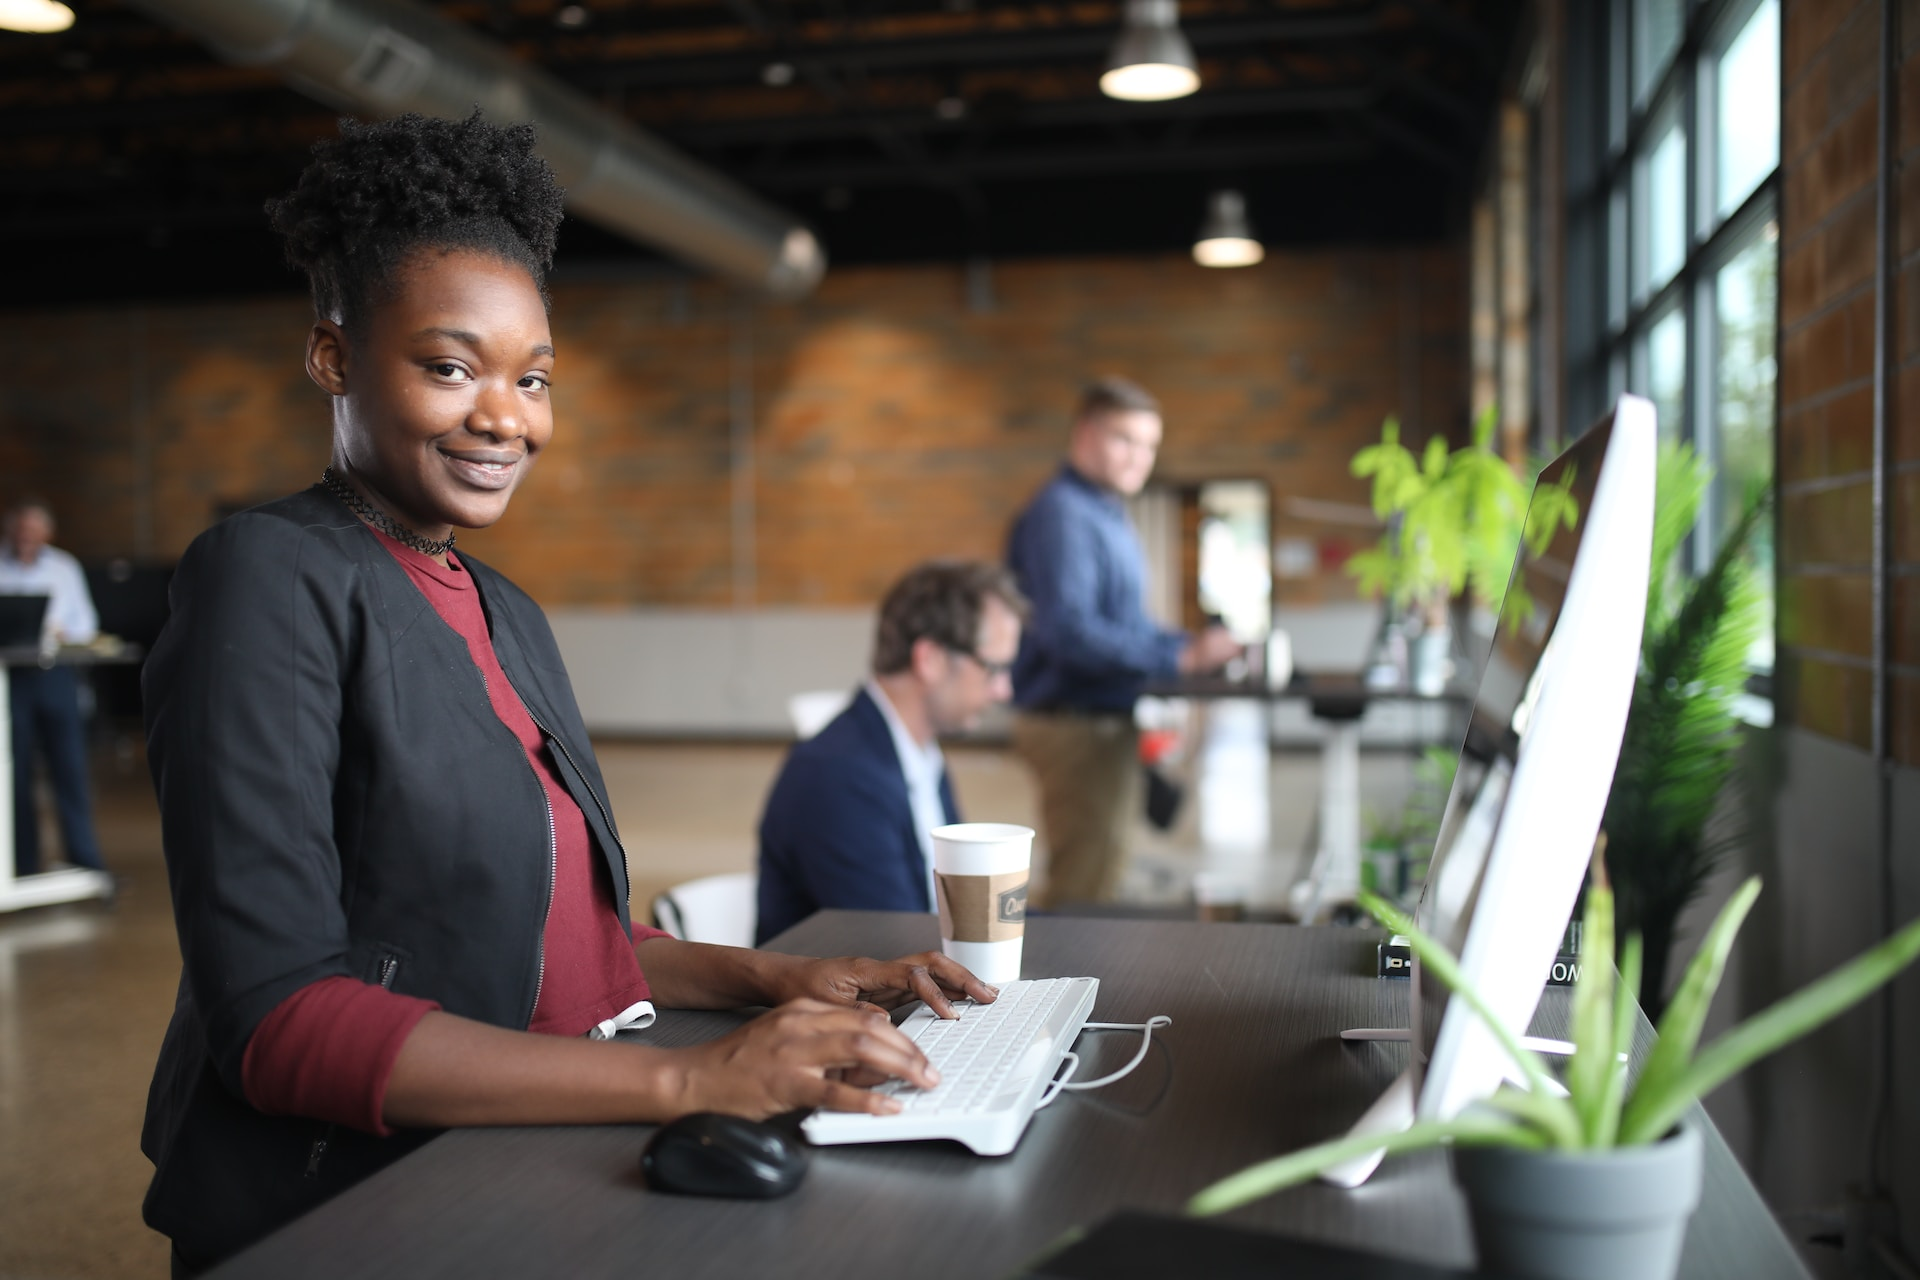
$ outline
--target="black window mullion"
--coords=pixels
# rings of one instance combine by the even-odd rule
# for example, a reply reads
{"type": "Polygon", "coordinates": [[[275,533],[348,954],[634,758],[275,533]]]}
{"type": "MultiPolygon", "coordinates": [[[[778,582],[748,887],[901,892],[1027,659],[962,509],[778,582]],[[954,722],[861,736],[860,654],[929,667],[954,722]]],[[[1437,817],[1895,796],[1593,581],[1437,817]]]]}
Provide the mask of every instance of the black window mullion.
{"type": "Polygon", "coordinates": [[[1613,43],[1614,56],[1624,58],[1626,126],[1622,147],[1608,150],[1601,184],[1610,188],[1621,180],[1623,170],[1630,170],[1633,155],[1645,144],[1649,130],[1681,76],[1699,65],[1700,59],[1724,12],[1751,4],[1753,0],[1705,0],[1687,19],[1682,40],[1670,63],[1645,99],[1645,107],[1636,107],[1632,101],[1631,39],[1631,0],[1616,0],[1618,36],[1613,43]]]}

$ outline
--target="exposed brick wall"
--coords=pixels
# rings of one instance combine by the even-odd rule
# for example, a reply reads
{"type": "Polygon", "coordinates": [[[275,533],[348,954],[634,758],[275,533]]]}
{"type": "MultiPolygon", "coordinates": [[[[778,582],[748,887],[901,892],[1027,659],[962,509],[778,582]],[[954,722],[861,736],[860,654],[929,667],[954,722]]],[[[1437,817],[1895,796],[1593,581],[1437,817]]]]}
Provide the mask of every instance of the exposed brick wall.
{"type": "MultiPolygon", "coordinates": [[[[560,284],[554,292],[557,436],[500,527],[461,538],[548,604],[850,604],[871,602],[898,571],[926,555],[998,555],[1009,519],[1058,462],[1077,381],[1093,373],[1122,372],[1152,387],[1168,408],[1164,478],[1268,478],[1279,496],[1364,503],[1346,460],[1396,411],[1415,437],[1464,426],[1464,266],[1457,248],[1276,254],[1254,270],[1210,273],[1179,257],[1020,262],[995,267],[995,310],[971,313],[957,267],[842,269],[801,306],[741,305],[716,287],[664,281],[560,284]]],[[[208,305],[0,315],[0,490],[40,490],[61,509],[61,542],[84,556],[176,557],[220,505],[266,498],[309,483],[327,457],[328,407],[300,368],[307,307],[290,298],[208,305]]],[[[1281,519],[1279,533],[1340,534],[1281,519]]]]}
{"type": "Polygon", "coordinates": [[[1897,27],[1902,42],[1897,107],[1895,211],[1898,231],[1895,249],[1898,275],[1896,343],[1899,376],[1890,426],[1895,470],[1887,489],[1895,511],[1891,551],[1898,567],[1890,610],[1892,620],[1891,747],[1899,762],[1920,768],[1920,2],[1903,0],[1897,27]]]}
{"type": "MultiPolygon", "coordinates": [[[[1875,0],[1783,5],[1783,77],[1780,434],[1781,669],[1787,714],[1796,726],[1864,748],[1871,744],[1873,399],[1874,312],[1881,295],[1875,272],[1880,4],[1875,0]]],[[[1900,762],[1920,766],[1920,418],[1911,410],[1920,404],[1920,198],[1920,110],[1920,59],[1915,53],[1920,5],[1907,0],[1900,25],[1903,35],[1894,146],[1897,167],[1893,353],[1900,375],[1892,419],[1896,465],[1887,489],[1894,506],[1894,553],[1898,566],[1894,599],[1893,746],[1900,762]]]]}

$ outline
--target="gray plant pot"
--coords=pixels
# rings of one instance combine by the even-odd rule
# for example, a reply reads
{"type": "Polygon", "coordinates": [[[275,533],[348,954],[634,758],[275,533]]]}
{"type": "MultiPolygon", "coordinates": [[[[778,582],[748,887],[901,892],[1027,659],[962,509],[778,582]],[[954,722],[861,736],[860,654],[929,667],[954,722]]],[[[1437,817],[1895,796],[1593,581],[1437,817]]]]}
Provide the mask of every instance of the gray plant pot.
{"type": "Polygon", "coordinates": [[[1687,1223],[1701,1196],[1701,1137],[1695,1125],[1685,1121],[1673,1135],[1657,1144],[1598,1152],[1570,1153],[1487,1147],[1456,1148],[1453,1153],[1456,1174],[1469,1204],[1481,1269],[1534,1280],[1671,1280],[1677,1270],[1687,1223]]]}

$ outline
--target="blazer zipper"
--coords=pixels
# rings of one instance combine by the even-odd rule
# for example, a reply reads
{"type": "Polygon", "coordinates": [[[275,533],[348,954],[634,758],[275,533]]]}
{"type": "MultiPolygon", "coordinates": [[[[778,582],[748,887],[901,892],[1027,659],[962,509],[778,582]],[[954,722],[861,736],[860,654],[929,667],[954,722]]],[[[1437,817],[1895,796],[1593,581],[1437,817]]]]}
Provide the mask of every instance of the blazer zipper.
{"type": "Polygon", "coordinates": [[[621,855],[623,867],[627,860],[627,855],[610,812],[598,793],[593,787],[563,741],[545,725],[532,710],[530,705],[512,684],[511,678],[507,676],[507,682],[529,717],[552,746],[556,747],[589,791],[608,831],[621,855]]]}
{"type": "Polygon", "coordinates": [[[585,784],[608,831],[625,862],[626,852],[611,815],[590,783],[586,779],[584,773],[562,740],[545,726],[522,699],[524,709],[552,746],[556,747],[569,765],[585,784]]]}
{"type": "MultiPolygon", "coordinates": [[[[311,1145],[304,1176],[310,1179],[318,1177],[322,1163],[337,1129],[337,1122],[330,1122],[324,1134],[311,1145]]],[[[378,984],[383,989],[391,991],[399,965],[399,957],[388,955],[381,958],[378,970],[378,984]]]]}
{"type": "Polygon", "coordinates": [[[551,800],[541,782],[542,797],[546,810],[549,839],[550,864],[547,885],[546,905],[543,911],[541,935],[537,953],[538,961],[535,990],[532,1004],[529,1008],[526,1021],[530,1025],[537,1008],[544,984],[544,934],[551,907],[557,879],[557,834],[551,800]]]}
{"type": "MultiPolygon", "coordinates": [[[[549,919],[557,880],[557,832],[551,799],[531,760],[526,760],[527,767],[540,792],[546,812],[549,840],[549,867],[540,933],[536,950],[537,963],[535,992],[524,1020],[525,1024],[530,1025],[537,1008],[544,985],[545,954],[544,947],[545,930],[549,919]]],[[[544,729],[508,679],[507,684],[529,717],[544,734],[544,729]]],[[[490,700],[490,683],[484,670],[480,668],[479,673],[490,700]]]]}

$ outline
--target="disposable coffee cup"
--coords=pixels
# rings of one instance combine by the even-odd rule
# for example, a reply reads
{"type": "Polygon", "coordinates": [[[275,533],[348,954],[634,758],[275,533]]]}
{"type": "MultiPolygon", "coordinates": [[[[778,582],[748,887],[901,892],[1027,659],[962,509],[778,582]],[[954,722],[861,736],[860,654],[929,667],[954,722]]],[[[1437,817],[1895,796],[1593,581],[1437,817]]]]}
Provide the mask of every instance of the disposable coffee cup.
{"type": "Polygon", "coordinates": [[[990,984],[1015,981],[1020,975],[1034,830],[1013,824],[963,823],[937,827],[932,832],[936,893],[944,953],[990,984]]]}

